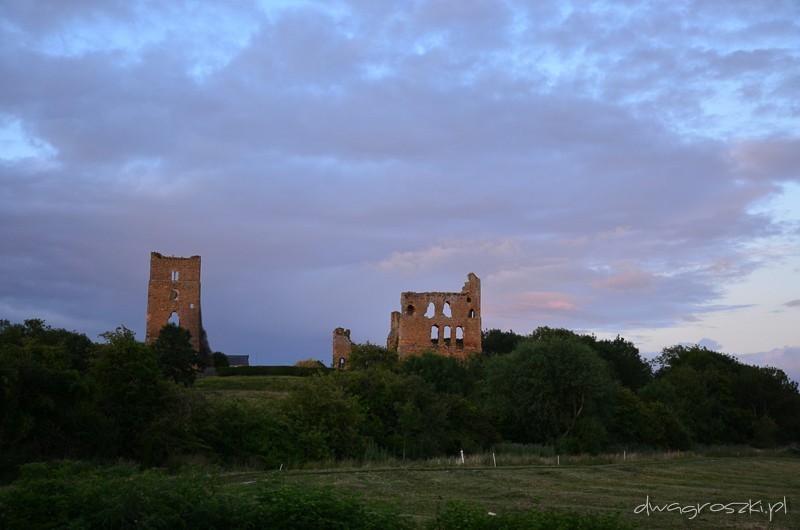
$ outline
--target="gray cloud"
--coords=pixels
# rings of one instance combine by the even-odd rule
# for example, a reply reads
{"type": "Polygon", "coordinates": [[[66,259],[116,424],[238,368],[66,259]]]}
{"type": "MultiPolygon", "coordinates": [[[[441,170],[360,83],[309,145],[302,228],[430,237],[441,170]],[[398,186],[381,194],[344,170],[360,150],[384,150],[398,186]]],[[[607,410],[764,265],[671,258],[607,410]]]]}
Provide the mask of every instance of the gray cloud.
{"type": "Polygon", "coordinates": [[[523,330],[543,323],[611,331],[692,321],[718,300],[726,286],[763,266],[765,259],[743,247],[796,229],[752,208],[757,202],[781,193],[783,183],[799,182],[798,131],[785,120],[799,112],[793,87],[797,83],[796,4],[778,2],[756,11],[744,4],[692,3],[684,10],[651,3],[636,11],[612,2],[586,11],[567,4],[440,1],[404,10],[379,3],[313,4],[268,12],[249,2],[184,6],[74,3],[50,10],[31,10],[26,2],[6,2],[0,10],[0,76],[14,82],[0,84],[0,120],[18,120],[28,140],[52,146],[53,156],[26,159],[0,153],[0,245],[0,308],[11,318],[41,317],[95,334],[122,323],[143,330],[148,252],[203,256],[204,316],[213,346],[234,353],[260,353],[262,362],[285,362],[304,355],[326,358],[332,327],[350,326],[356,339],[382,341],[401,290],[456,289],[470,270],[484,278],[485,326],[523,330]]]}

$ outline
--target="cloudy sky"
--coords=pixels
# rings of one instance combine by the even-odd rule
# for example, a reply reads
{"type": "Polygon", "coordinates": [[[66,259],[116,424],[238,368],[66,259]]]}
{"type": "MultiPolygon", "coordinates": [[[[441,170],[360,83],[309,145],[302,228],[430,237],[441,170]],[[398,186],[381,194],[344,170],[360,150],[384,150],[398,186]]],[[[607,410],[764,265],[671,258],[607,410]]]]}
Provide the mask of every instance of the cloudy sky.
{"type": "Polygon", "coordinates": [[[256,364],[285,364],[313,356],[329,363],[333,328],[348,327],[354,340],[384,343],[402,291],[459,291],[470,271],[483,281],[483,327],[528,332],[543,324],[611,337],[621,334],[648,355],[678,343],[700,343],[752,363],[773,364],[800,380],[800,3],[795,0],[606,2],[497,0],[152,2],[81,0],[50,2],[3,0],[0,14],[0,319],[43,318],[51,325],[96,335],[124,323],[143,339],[150,252],[202,258],[203,318],[213,350],[250,355],[256,364]]]}

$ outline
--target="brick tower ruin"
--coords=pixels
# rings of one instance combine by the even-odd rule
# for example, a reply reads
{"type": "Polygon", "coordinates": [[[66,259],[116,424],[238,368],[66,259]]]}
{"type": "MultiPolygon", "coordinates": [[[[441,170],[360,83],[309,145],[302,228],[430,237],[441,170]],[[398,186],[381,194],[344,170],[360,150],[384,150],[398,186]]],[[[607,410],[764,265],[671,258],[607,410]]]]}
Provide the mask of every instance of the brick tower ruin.
{"type": "Polygon", "coordinates": [[[387,347],[392,350],[396,350],[401,357],[418,354],[428,351],[464,359],[469,353],[481,350],[481,287],[480,280],[474,273],[470,273],[465,284],[460,293],[452,292],[402,292],[401,297],[402,312],[395,311],[391,315],[391,330],[387,339],[387,347]]]}
{"type": "Polygon", "coordinates": [[[196,351],[209,350],[202,324],[200,300],[200,256],[185,257],[164,256],[157,252],[151,252],[146,325],[146,342],[151,342],[155,340],[163,326],[177,317],[177,324],[191,333],[191,345],[196,351]]]}
{"type": "Polygon", "coordinates": [[[339,327],[334,330],[333,335],[333,367],[340,370],[348,369],[348,363],[352,347],[352,343],[350,337],[350,330],[339,327]]]}

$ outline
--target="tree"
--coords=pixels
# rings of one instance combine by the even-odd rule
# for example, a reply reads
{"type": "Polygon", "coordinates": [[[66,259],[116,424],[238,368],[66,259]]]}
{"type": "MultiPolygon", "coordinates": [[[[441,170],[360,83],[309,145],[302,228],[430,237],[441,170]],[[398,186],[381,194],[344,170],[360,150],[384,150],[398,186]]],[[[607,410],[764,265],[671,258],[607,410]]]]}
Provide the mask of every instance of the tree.
{"type": "Polygon", "coordinates": [[[157,338],[153,343],[151,347],[160,370],[164,378],[172,380],[185,386],[193,385],[199,365],[199,357],[190,344],[191,335],[189,331],[174,324],[169,323],[161,329],[157,338]]]}
{"type": "MultiPolygon", "coordinates": [[[[575,338],[552,337],[547,340],[527,340],[519,344],[512,354],[495,358],[487,365],[486,398],[489,409],[497,420],[501,432],[511,440],[524,443],[550,443],[570,437],[577,437],[579,442],[585,442],[576,431],[579,422],[590,416],[602,414],[611,390],[611,380],[606,363],[601,359],[585,344],[575,338]]],[[[594,428],[593,436],[599,436],[594,428]]],[[[590,436],[587,429],[584,436],[590,436]]]]}
{"type": "Polygon", "coordinates": [[[763,447],[779,443],[787,443],[800,441],[800,392],[798,392],[798,383],[790,380],[782,370],[772,367],[765,367],[742,365],[741,369],[734,375],[732,383],[736,402],[750,420],[750,444],[763,447]]]}
{"type": "Polygon", "coordinates": [[[368,342],[362,344],[356,343],[352,343],[350,358],[348,362],[349,369],[354,370],[364,370],[370,368],[382,368],[392,370],[396,368],[398,363],[398,352],[368,342]]]}
{"type": "Polygon", "coordinates": [[[570,340],[578,341],[591,347],[596,342],[596,338],[592,335],[581,335],[564,328],[551,328],[547,326],[540,326],[534,330],[531,334],[526,337],[528,340],[539,341],[547,341],[555,339],[570,340]]]}
{"type": "Polygon", "coordinates": [[[214,368],[221,367],[229,367],[229,361],[226,355],[222,352],[214,352],[212,356],[212,360],[214,368]]]}
{"type": "Polygon", "coordinates": [[[591,347],[609,364],[611,373],[621,384],[635,391],[642,387],[651,381],[653,377],[650,365],[640,357],[638,348],[631,342],[617,336],[613,341],[607,340],[596,341],[591,347]]]}
{"type": "Polygon", "coordinates": [[[348,391],[337,377],[319,375],[303,379],[294,392],[279,404],[280,410],[284,413],[292,433],[295,446],[302,460],[313,460],[351,458],[360,456],[365,446],[365,440],[361,432],[365,417],[362,403],[348,391]]]}
{"type": "Polygon", "coordinates": [[[425,352],[420,355],[410,355],[401,362],[401,372],[407,374],[416,374],[433,385],[437,392],[457,394],[464,396],[469,393],[474,383],[472,375],[462,360],[429,352],[425,352]]]}
{"type": "Polygon", "coordinates": [[[85,335],[63,329],[53,329],[39,319],[30,319],[21,324],[12,324],[7,320],[0,320],[0,464],[47,458],[62,458],[70,456],[84,456],[88,454],[91,426],[98,415],[90,406],[90,390],[84,375],[95,346],[85,335]]]}
{"type": "Polygon", "coordinates": [[[106,343],[113,345],[124,345],[129,343],[136,342],[135,332],[129,329],[126,326],[122,325],[117,327],[114,331],[107,331],[99,334],[99,336],[106,341],[106,343]]]}
{"type": "Polygon", "coordinates": [[[660,401],[668,406],[686,427],[694,441],[707,444],[726,443],[746,443],[751,421],[735,403],[733,379],[742,365],[731,356],[709,350],[703,347],[680,345],[662,349],[662,354],[652,362],[657,368],[654,381],[641,389],[639,393],[643,400],[650,402],[660,401]]]}
{"type": "Polygon", "coordinates": [[[27,320],[22,326],[3,319],[0,323],[0,465],[43,458],[63,458],[71,452],[79,452],[82,445],[76,435],[84,423],[81,411],[88,398],[89,390],[76,366],[85,364],[85,351],[81,350],[85,336],[61,329],[54,330],[45,325],[42,320],[27,320]]]}
{"type": "Polygon", "coordinates": [[[502,331],[498,329],[490,329],[482,331],[482,351],[488,354],[495,355],[504,355],[512,352],[517,345],[524,337],[516,333],[512,330],[506,331],[502,331]]]}
{"type": "Polygon", "coordinates": [[[102,334],[109,344],[98,345],[96,356],[88,374],[93,389],[94,407],[105,417],[105,424],[98,426],[99,447],[109,456],[123,456],[139,457],[145,442],[142,435],[166,405],[162,399],[164,395],[160,372],[152,352],[147,346],[135,340],[125,327],[114,332],[102,334]]]}

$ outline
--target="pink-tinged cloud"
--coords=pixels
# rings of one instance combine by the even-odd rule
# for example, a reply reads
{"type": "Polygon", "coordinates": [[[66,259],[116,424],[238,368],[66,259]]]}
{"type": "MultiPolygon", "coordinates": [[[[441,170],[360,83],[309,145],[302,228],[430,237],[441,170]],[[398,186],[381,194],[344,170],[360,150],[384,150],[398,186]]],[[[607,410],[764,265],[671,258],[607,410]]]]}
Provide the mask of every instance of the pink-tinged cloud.
{"type": "Polygon", "coordinates": [[[652,288],[655,282],[654,274],[649,271],[630,269],[603,279],[592,282],[592,286],[597,288],[624,291],[646,291],[652,288]]]}
{"type": "Polygon", "coordinates": [[[529,291],[516,294],[512,294],[501,300],[491,310],[496,316],[512,318],[527,317],[537,318],[550,317],[560,314],[573,313],[579,310],[578,301],[572,296],[566,293],[535,291],[529,291]]]}
{"type": "Polygon", "coordinates": [[[796,299],[786,303],[785,306],[790,307],[800,307],[800,299],[796,299]]]}
{"type": "Polygon", "coordinates": [[[800,382],[800,346],[785,346],[780,348],[775,348],[769,351],[738,355],[737,357],[741,362],[763,366],[767,366],[778,367],[784,371],[790,379],[800,382]]]}
{"type": "Polygon", "coordinates": [[[422,249],[403,252],[394,252],[390,257],[369,265],[380,271],[406,275],[419,274],[444,269],[460,270],[465,264],[469,264],[472,270],[481,270],[480,264],[488,258],[492,260],[509,259],[518,253],[520,247],[514,238],[505,237],[495,241],[478,241],[470,239],[446,239],[422,249]]]}
{"type": "Polygon", "coordinates": [[[731,151],[731,156],[736,163],[740,171],[749,178],[755,179],[784,180],[798,180],[798,173],[797,169],[800,165],[800,137],[781,140],[777,139],[746,141],[741,143],[731,151]]]}

